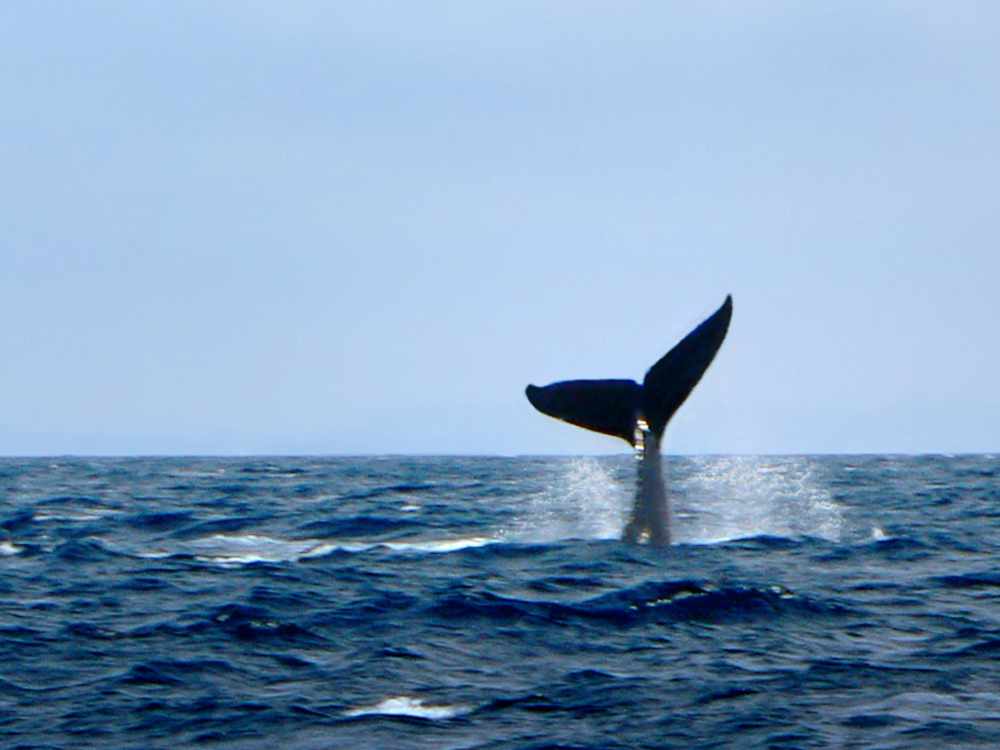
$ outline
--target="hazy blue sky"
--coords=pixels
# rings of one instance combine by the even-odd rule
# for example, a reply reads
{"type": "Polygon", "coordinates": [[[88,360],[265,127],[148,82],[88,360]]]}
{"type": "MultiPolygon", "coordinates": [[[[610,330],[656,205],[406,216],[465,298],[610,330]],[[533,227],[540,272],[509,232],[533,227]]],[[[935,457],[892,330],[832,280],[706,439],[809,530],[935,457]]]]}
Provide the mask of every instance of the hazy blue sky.
{"type": "Polygon", "coordinates": [[[213,2],[10,2],[0,5],[0,152],[3,231],[0,240],[1,453],[451,453],[616,452],[626,445],[544,418],[522,396],[525,384],[579,377],[636,377],[732,292],[736,306],[730,335],[715,363],[667,432],[666,452],[998,451],[1000,136],[1000,4],[984,2],[449,2],[445,3],[213,2]]]}

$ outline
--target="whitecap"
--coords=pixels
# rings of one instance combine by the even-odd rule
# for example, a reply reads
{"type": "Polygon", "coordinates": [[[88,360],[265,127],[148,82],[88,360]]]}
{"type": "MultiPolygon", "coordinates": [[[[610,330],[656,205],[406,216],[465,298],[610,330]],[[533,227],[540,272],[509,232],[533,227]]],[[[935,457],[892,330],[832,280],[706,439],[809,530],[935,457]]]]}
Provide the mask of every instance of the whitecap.
{"type": "Polygon", "coordinates": [[[33,513],[33,520],[37,522],[54,521],[69,521],[86,522],[98,520],[115,512],[110,510],[101,512],[99,511],[92,512],[70,513],[52,512],[43,510],[33,513]]]}
{"type": "Polygon", "coordinates": [[[0,556],[11,556],[19,554],[24,549],[8,541],[4,541],[0,543],[0,556]]]}
{"type": "Polygon", "coordinates": [[[382,546],[393,551],[410,552],[444,553],[484,546],[499,541],[489,537],[476,536],[472,537],[421,541],[417,542],[384,542],[374,546],[382,546]]]}
{"type": "Polygon", "coordinates": [[[435,554],[446,553],[479,547],[499,542],[496,538],[476,536],[472,537],[406,542],[363,542],[359,541],[351,542],[330,542],[320,545],[309,554],[310,557],[320,556],[334,552],[344,552],[355,553],[381,549],[393,552],[408,553],[422,553],[435,554]]]}
{"type": "Polygon", "coordinates": [[[870,541],[882,541],[887,540],[891,537],[880,527],[876,526],[871,527],[870,541]]]}
{"type": "Polygon", "coordinates": [[[288,540],[256,534],[230,535],[218,534],[181,543],[174,550],[166,550],[161,547],[127,552],[134,556],[144,558],[160,558],[181,555],[193,555],[198,561],[227,566],[237,566],[263,562],[268,563],[295,562],[306,559],[320,557],[336,552],[359,553],[379,549],[403,553],[444,553],[482,546],[499,541],[489,537],[472,537],[404,542],[375,542],[358,540],[339,542],[317,539],[288,540]]]}
{"type": "Polygon", "coordinates": [[[194,554],[198,560],[227,565],[239,565],[260,562],[291,562],[327,553],[326,546],[321,540],[312,539],[296,540],[284,540],[255,534],[243,535],[217,535],[193,540],[187,543],[183,551],[194,554]]]}
{"type": "Polygon", "coordinates": [[[388,698],[375,705],[355,708],[345,712],[345,716],[354,717],[369,715],[384,715],[405,716],[435,720],[450,719],[469,711],[470,707],[462,705],[428,704],[420,699],[407,696],[397,696],[388,698]]]}

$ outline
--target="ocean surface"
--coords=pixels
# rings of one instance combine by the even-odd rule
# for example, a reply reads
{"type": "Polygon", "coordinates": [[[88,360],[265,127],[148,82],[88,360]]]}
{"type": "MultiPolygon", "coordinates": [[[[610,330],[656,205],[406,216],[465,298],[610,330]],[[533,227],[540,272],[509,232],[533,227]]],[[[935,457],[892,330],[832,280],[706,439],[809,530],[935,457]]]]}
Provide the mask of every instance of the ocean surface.
{"type": "Polygon", "coordinates": [[[0,459],[0,747],[7,748],[448,748],[1000,748],[1000,459],[996,456],[831,456],[666,458],[664,467],[674,499],[675,544],[663,550],[618,541],[632,498],[635,460],[626,455],[594,458],[489,457],[0,459]]]}

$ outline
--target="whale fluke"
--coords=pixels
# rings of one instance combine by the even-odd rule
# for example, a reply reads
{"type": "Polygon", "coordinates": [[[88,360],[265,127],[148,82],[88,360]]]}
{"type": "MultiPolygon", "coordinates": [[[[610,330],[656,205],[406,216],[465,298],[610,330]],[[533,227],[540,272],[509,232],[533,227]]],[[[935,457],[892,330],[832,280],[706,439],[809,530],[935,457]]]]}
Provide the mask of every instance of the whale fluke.
{"type": "Polygon", "coordinates": [[[630,519],[623,532],[623,540],[634,543],[644,539],[657,546],[670,544],[670,510],[664,486],[660,454],[661,438],[667,424],[695,387],[713,360],[727,334],[732,314],[732,298],[728,295],[720,308],[686,336],[648,370],[642,384],[626,379],[582,380],[561,381],[542,387],[527,385],[526,395],[533,406],[543,413],[581,427],[623,439],[635,447],[639,463],[636,497],[630,519]]]}
{"type": "Polygon", "coordinates": [[[651,431],[660,439],[669,420],[687,398],[711,363],[727,334],[732,314],[732,298],[728,295],[720,308],[686,336],[648,370],[641,386],[636,381],[624,379],[580,380],[561,381],[542,387],[530,385],[526,388],[527,398],[536,409],[548,415],[581,427],[620,438],[634,446],[636,439],[636,426],[639,416],[644,417],[651,431]]]}
{"type": "Polygon", "coordinates": [[[643,384],[643,413],[652,431],[660,438],[669,420],[684,402],[709,367],[727,334],[732,315],[732,296],[728,295],[719,309],[687,335],[647,371],[643,384]]]}
{"type": "Polygon", "coordinates": [[[642,388],[634,380],[577,380],[557,382],[544,387],[529,385],[526,389],[527,398],[536,409],[548,415],[587,429],[621,438],[634,445],[634,430],[637,412],[641,406],[642,388]]]}

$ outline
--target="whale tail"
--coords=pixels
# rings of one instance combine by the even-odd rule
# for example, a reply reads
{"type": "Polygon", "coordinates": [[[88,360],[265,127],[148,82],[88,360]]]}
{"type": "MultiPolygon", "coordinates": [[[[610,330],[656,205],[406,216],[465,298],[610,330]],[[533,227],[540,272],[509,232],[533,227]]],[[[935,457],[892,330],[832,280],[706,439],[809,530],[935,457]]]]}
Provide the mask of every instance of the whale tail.
{"type": "Polygon", "coordinates": [[[536,409],[548,415],[581,427],[623,439],[631,445],[635,445],[637,420],[642,417],[659,440],[668,422],[697,384],[713,360],[727,334],[732,314],[732,298],[728,295],[720,308],[688,334],[648,370],[641,385],[631,380],[616,379],[560,381],[543,387],[529,385],[526,389],[527,398],[536,409]]]}

